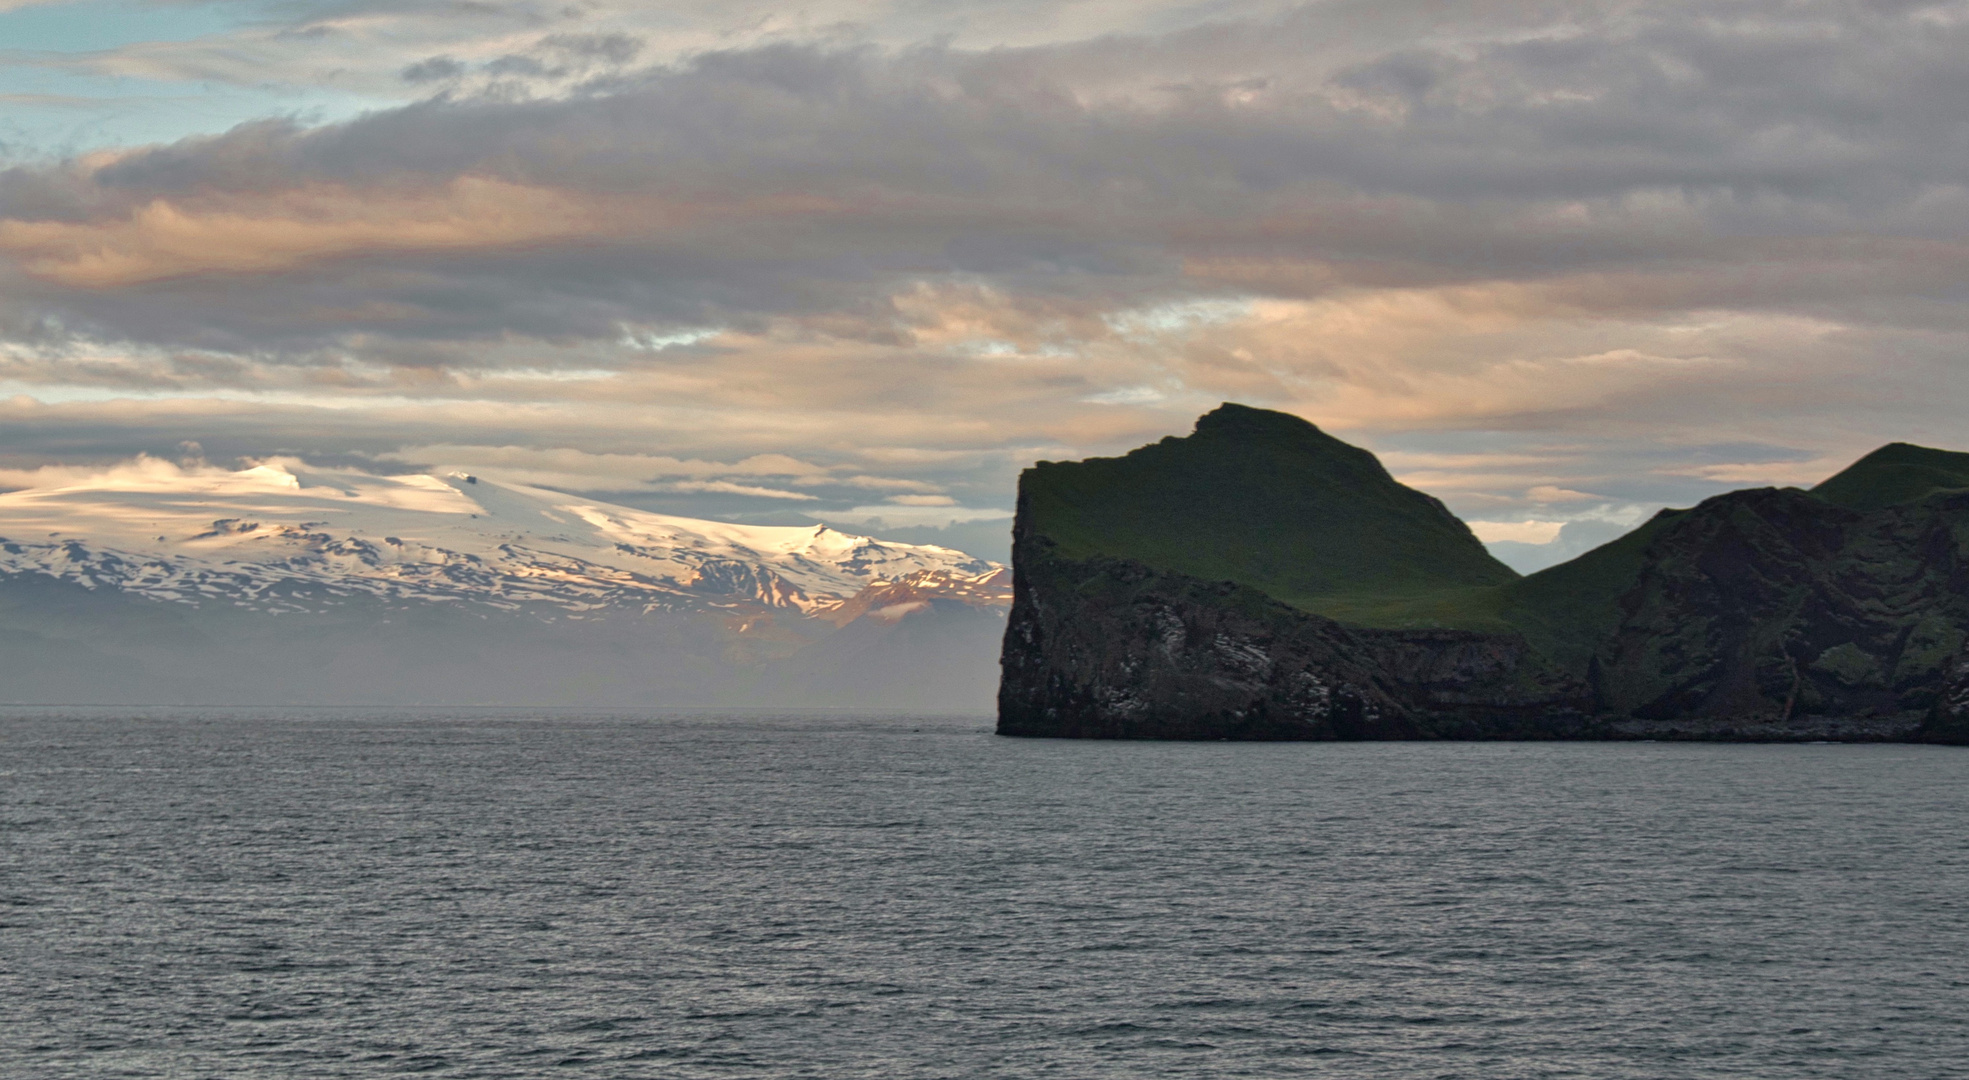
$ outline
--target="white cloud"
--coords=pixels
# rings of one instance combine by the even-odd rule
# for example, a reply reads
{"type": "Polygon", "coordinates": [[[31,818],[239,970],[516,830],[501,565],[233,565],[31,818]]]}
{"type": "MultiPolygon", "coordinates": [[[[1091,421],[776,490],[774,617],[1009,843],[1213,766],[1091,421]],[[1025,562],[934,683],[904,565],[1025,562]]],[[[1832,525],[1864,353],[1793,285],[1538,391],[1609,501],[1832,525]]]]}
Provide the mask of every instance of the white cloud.
{"type": "Polygon", "coordinates": [[[731,494],[774,499],[800,501],[817,501],[817,497],[810,494],[736,483],[728,481],[679,481],[662,485],[658,489],[682,492],[731,494]]]}
{"type": "Polygon", "coordinates": [[[1852,462],[1830,458],[1813,458],[1801,461],[1787,461],[1703,464],[1680,464],[1659,470],[1665,475],[1696,478],[1736,486],[1788,486],[1811,487],[1835,474],[1852,462]]]}
{"type": "Polygon", "coordinates": [[[1526,491],[1526,497],[1533,501],[1541,504],[1570,503],[1599,500],[1604,500],[1604,496],[1572,490],[1548,484],[1534,485],[1526,491]]]}
{"type": "Polygon", "coordinates": [[[1487,543],[1505,541],[1529,544],[1546,544],[1556,539],[1565,523],[1561,521],[1528,520],[1516,522],[1507,522],[1474,520],[1467,523],[1478,538],[1487,543]]]}
{"type": "Polygon", "coordinates": [[[941,527],[959,523],[983,521],[1008,520],[1014,516],[1012,511],[1004,509],[967,507],[959,505],[945,506],[914,506],[880,505],[876,506],[860,506],[840,511],[818,511],[813,515],[831,523],[869,528],[922,526],[941,527]]]}

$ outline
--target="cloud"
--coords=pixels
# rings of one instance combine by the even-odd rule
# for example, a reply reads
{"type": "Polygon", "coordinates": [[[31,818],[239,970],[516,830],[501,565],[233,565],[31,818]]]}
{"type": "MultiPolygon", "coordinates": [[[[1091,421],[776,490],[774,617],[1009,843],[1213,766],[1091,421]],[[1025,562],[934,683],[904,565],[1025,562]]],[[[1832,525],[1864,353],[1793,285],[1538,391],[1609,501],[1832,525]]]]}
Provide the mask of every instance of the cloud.
{"type": "Polygon", "coordinates": [[[711,493],[730,494],[762,498],[799,501],[817,501],[817,497],[810,494],[719,480],[715,481],[680,481],[664,485],[664,489],[690,493],[711,493]]]}
{"type": "Polygon", "coordinates": [[[99,465],[49,465],[32,468],[0,468],[0,490],[47,490],[82,487],[103,486],[137,490],[174,490],[181,487],[185,477],[222,478],[234,476],[233,471],[215,467],[199,462],[183,464],[147,455],[140,454],[128,460],[99,465]]]}
{"type": "Polygon", "coordinates": [[[1533,486],[1526,493],[1527,498],[1542,504],[1583,502],[1603,500],[1604,496],[1571,490],[1547,484],[1533,486]]]}
{"type": "Polygon", "coordinates": [[[1788,486],[1811,487],[1837,473],[1851,462],[1834,459],[1815,458],[1802,461],[1773,461],[1740,463],[1690,464],[1672,467],[1662,470],[1667,475],[1692,477],[1737,486],[1788,486]]]}
{"type": "Polygon", "coordinates": [[[471,472],[517,483],[577,491],[719,493],[798,501],[820,501],[820,494],[741,481],[772,478],[797,488],[826,489],[832,498],[858,498],[867,490],[915,492],[890,498],[899,505],[951,505],[935,484],[911,478],[851,472],[852,463],[821,465],[780,453],[763,453],[728,462],[647,454],[596,453],[572,447],[499,446],[428,444],[408,447],[378,455],[379,462],[409,464],[439,472],[471,472]]]}
{"type": "MultiPolygon", "coordinates": [[[[903,46],[942,40],[970,49],[1039,45],[1133,31],[1164,32],[1205,22],[1266,16],[1293,7],[1293,0],[1233,0],[1198,6],[1190,0],[1136,0],[1124,5],[951,0],[933,5],[897,4],[884,0],[814,0],[791,9],[772,0],[674,0],[658,5],[626,0],[503,0],[499,3],[428,3],[421,0],[290,0],[277,5],[254,5],[249,18],[228,20],[230,29],[211,30],[211,20],[183,19],[183,27],[204,29],[75,55],[35,57],[73,77],[85,73],[159,81],[233,85],[262,91],[330,86],[380,97],[405,88],[398,81],[404,69],[431,58],[448,59],[486,88],[508,95],[556,89],[567,80],[535,69],[579,67],[586,77],[636,60],[673,62],[704,52],[802,40],[903,46]],[[512,57],[530,62],[499,64],[512,57]]],[[[5,0],[0,11],[28,4],[5,0]]]]}
{"type": "MultiPolygon", "coordinates": [[[[1543,283],[1513,302],[1518,316],[1615,303],[1584,292],[1610,271],[1625,275],[1623,303],[1677,310],[1748,259],[1810,260],[1836,278],[1887,259],[1920,276],[1961,255],[1944,242],[1921,253],[1854,249],[1850,227],[1870,219],[1947,217],[1956,183],[1942,160],[1923,170],[1907,143],[1823,113],[1772,106],[1776,89],[1723,69],[1734,55],[1785,54],[1783,27],[1690,30],[1665,17],[1648,23],[1608,19],[1565,49],[1483,41],[1425,56],[1411,49],[1353,65],[1323,54],[1317,19],[1125,42],[1138,70],[1167,80],[1119,79],[1113,41],[984,55],[926,48],[893,54],[780,46],[705,55],[560,100],[442,99],[315,130],[255,124],[223,137],[138,153],[65,178],[83,219],[17,220],[13,246],[29,267],[74,274],[85,250],[140,264],[129,276],[307,265],[364,251],[456,250],[456,221],[492,208],[483,246],[631,239],[642,249],[641,284],[662,291],[684,272],[711,280],[702,297],[738,315],[854,304],[851,295],[812,296],[837,281],[877,301],[916,271],[983,273],[1022,293],[1020,276],[1059,266],[1095,271],[1086,285],[1153,294],[1189,288],[1323,294],[1337,287],[1409,284],[1406,304],[1444,303],[1447,316],[1481,315],[1482,304],[1433,288],[1507,281],[1543,283]],[[1652,49],[1684,77],[1635,67],[1631,54],[1652,49]],[[214,230],[224,242],[209,265],[184,256],[214,230]],[[1716,226],[1762,234],[1747,252],[1716,234],[1716,226]],[[1673,105],[1693,108],[1710,138],[1694,139],[1673,105]],[[1925,173],[1882,193],[1882,170],[1925,173]],[[1650,90],[1661,106],[1637,112],[1625,94],[1650,90]],[[770,217],[777,242],[761,251],[756,223],[770,217]],[[1277,71],[1230,81],[1230,63],[1277,71]],[[1644,157],[1653,168],[1610,167],[1626,156],[1644,157]],[[1396,103],[1362,112],[1361,94],[1396,103]]],[[[1854,17],[1851,29],[1888,35],[1862,52],[1912,51],[1933,27],[1854,17]]],[[[1809,103],[1845,92],[1816,73],[1767,71],[1809,103]]],[[[545,268],[527,259],[450,267],[458,277],[536,276],[545,268]]],[[[1731,290],[1758,307],[1787,299],[1766,274],[1731,290]]],[[[607,302],[600,281],[571,290],[607,302]]],[[[1102,307],[1148,298],[1098,295],[1102,307]]],[[[516,307],[489,301],[494,320],[516,307]]]]}
{"type": "Polygon", "coordinates": [[[958,506],[913,506],[881,505],[877,506],[859,506],[837,511],[816,511],[813,516],[831,523],[845,526],[878,529],[886,527],[894,528],[945,527],[958,524],[991,521],[1009,521],[1014,515],[1005,509],[958,506]]]}
{"type": "MultiPolygon", "coordinates": [[[[672,488],[680,481],[700,482],[720,478],[784,478],[799,481],[827,477],[825,468],[784,454],[761,454],[730,462],[645,454],[595,453],[571,447],[487,446],[444,444],[408,446],[379,456],[382,461],[414,464],[441,472],[468,471],[526,484],[589,490],[618,486],[621,490],[672,488]]],[[[774,497],[804,497],[788,492],[777,492],[774,497]]]]}
{"type": "Polygon", "coordinates": [[[419,84],[456,79],[466,74],[468,68],[456,59],[446,56],[432,56],[409,65],[401,71],[400,76],[406,83],[419,84]]]}
{"type": "Polygon", "coordinates": [[[156,198],[117,218],[84,222],[0,220],[0,254],[12,255],[28,274],[74,288],[103,289],[195,274],[275,271],[358,252],[375,254],[495,248],[593,232],[599,226],[584,210],[551,191],[461,176],[437,191],[402,193],[359,192],[330,186],[310,186],[283,191],[263,199],[233,198],[211,208],[156,198]]]}
{"type": "Polygon", "coordinates": [[[743,31],[708,7],[593,7],[578,20],[547,6],[332,4],[217,40],[152,44],[90,61],[121,70],[250,81],[304,52],[388,93],[431,96],[330,124],[268,118],[216,135],[0,170],[0,393],[25,393],[54,410],[14,437],[29,453],[107,453],[136,440],[198,438],[216,453],[473,454],[560,487],[810,502],[843,511],[884,496],[1002,507],[1023,461],[1111,451],[1172,432],[1224,398],[1288,408],[1386,452],[1401,475],[1487,521],[1546,520],[1583,503],[1666,505],[1740,483],[1795,482],[1893,438],[1961,445],[1969,323],[1969,152],[1953,102],[1969,78],[1969,26],[1958,7],[1733,1],[1725,4],[1227,6],[1139,5],[956,5],[948,16],[846,3],[743,31]],[[736,467],[772,452],[813,466],[772,475],[736,467]],[[934,41],[929,21],[976,27],[934,41]],[[298,421],[249,420],[249,404],[298,421]]]}
{"type": "Polygon", "coordinates": [[[1473,533],[1481,540],[1487,543],[1506,541],[1528,544],[1547,544],[1558,536],[1565,523],[1560,521],[1525,520],[1517,522],[1485,521],[1478,520],[1467,522],[1473,533]]]}

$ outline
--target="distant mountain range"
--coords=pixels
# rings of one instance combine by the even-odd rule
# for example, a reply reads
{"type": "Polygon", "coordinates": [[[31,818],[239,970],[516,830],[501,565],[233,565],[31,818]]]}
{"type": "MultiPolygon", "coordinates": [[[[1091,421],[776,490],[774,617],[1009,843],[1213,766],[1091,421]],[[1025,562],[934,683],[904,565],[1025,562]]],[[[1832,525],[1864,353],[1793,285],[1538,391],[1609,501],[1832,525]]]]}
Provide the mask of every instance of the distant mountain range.
{"type": "Polygon", "coordinates": [[[823,526],[757,527],[666,516],[557,492],[462,475],[386,477],[276,462],[237,472],[144,461],[72,484],[0,494],[0,699],[18,702],[370,703],[390,702],[636,705],[860,706],[974,711],[989,703],[991,662],[1011,592],[1005,567],[947,548],[884,542],[823,526]]]}
{"type": "Polygon", "coordinates": [[[1040,464],[1022,476],[1014,545],[1017,590],[1003,657],[999,729],[1007,734],[1179,738],[1619,737],[1969,740],[1969,455],[1893,443],[1810,491],[1771,488],[1733,492],[1654,520],[1571,561],[1524,578],[1495,559],[1439,501],[1397,483],[1371,454],[1290,415],[1229,404],[1199,419],[1195,432],[1110,459],[1040,464]]]}

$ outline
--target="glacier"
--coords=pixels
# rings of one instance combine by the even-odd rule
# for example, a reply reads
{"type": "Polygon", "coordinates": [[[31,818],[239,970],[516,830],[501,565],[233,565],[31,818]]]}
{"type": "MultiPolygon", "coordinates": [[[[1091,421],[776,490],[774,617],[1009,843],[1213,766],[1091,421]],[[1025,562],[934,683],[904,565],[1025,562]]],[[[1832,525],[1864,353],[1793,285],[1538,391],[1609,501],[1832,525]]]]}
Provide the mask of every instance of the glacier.
{"type": "Polygon", "coordinates": [[[995,648],[1012,595],[1008,569],[950,548],[883,541],[822,526],[754,526],[659,514],[548,489],[466,474],[385,476],[276,458],[239,470],[144,460],[0,495],[0,701],[369,702],[880,707],[988,711],[995,648]]]}

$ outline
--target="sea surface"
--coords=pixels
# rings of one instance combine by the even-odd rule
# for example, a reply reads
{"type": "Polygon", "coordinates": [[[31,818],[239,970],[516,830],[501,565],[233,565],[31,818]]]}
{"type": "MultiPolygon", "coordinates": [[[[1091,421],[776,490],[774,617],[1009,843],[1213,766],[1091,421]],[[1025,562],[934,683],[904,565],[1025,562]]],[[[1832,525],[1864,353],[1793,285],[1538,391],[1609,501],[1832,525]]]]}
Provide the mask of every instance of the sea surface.
{"type": "Polygon", "coordinates": [[[981,718],[200,710],[0,712],[0,1077],[877,1077],[1928,1078],[1969,1076],[1969,750],[1918,746],[1602,744],[1155,744],[1001,740],[981,718]]]}

